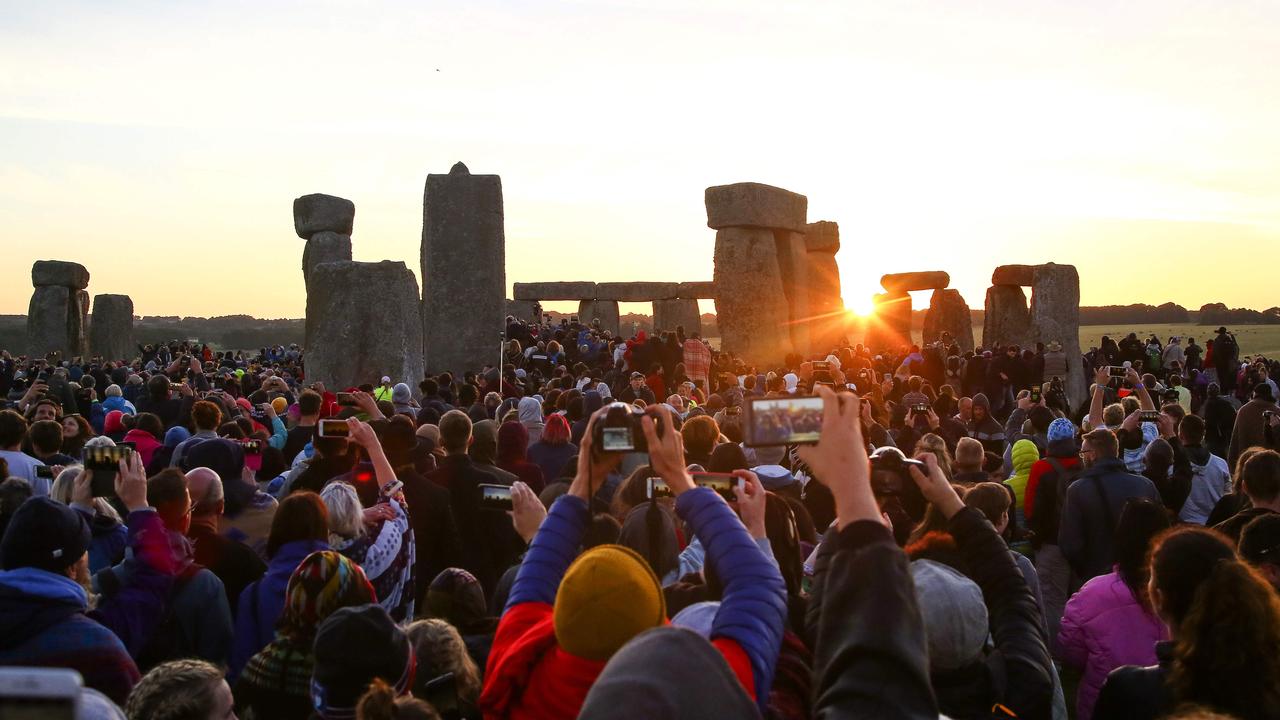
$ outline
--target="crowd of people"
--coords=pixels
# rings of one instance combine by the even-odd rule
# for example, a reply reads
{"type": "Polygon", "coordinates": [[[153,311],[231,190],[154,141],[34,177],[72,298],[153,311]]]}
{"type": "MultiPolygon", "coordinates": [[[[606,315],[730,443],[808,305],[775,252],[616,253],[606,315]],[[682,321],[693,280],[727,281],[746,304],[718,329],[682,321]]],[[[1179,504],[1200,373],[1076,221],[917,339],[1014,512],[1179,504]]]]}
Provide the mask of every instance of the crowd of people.
{"type": "Polygon", "coordinates": [[[507,319],[503,365],[330,388],[307,377],[304,352],[295,346],[236,353],[180,341],[142,346],[133,358],[0,358],[0,667],[74,670],[80,679],[79,716],[101,718],[975,718],[1280,718],[1280,460],[1279,361],[1244,354],[1225,327],[1207,343],[1131,336],[1067,358],[1059,341],[964,351],[951,339],[879,353],[850,342],[766,368],[678,330],[618,337],[591,324],[507,319]],[[752,443],[750,400],[817,396],[816,443],[752,443]],[[618,403],[641,409],[642,453],[601,448],[597,425],[618,403]],[[733,490],[722,495],[703,482],[705,472],[733,476],[733,490]],[[1068,395],[1073,372],[1091,380],[1086,398],[1068,395]]]}

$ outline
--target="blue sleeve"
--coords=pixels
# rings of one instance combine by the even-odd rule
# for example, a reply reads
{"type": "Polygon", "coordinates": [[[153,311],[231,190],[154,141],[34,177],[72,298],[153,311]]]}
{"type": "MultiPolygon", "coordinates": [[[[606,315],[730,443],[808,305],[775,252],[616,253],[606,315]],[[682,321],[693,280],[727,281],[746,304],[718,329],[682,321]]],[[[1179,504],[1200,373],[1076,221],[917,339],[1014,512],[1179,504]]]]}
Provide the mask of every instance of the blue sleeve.
{"type": "Polygon", "coordinates": [[[272,418],[272,435],[268,442],[269,446],[278,450],[283,449],[287,439],[287,431],[283,422],[277,417],[272,418]]]}
{"type": "Polygon", "coordinates": [[[556,500],[537,533],[517,572],[506,607],[532,602],[554,604],[559,584],[569,566],[576,556],[591,515],[586,501],[576,496],[566,495],[556,500]]]}
{"type": "Polygon", "coordinates": [[[676,503],[677,512],[690,526],[705,548],[706,563],[712,567],[723,584],[722,602],[712,626],[711,639],[728,638],[738,643],[750,660],[754,678],[757,701],[763,709],[767,702],[781,646],[787,609],[786,588],[779,569],[759,548],[729,505],[710,488],[696,488],[681,494],[676,503]]]}

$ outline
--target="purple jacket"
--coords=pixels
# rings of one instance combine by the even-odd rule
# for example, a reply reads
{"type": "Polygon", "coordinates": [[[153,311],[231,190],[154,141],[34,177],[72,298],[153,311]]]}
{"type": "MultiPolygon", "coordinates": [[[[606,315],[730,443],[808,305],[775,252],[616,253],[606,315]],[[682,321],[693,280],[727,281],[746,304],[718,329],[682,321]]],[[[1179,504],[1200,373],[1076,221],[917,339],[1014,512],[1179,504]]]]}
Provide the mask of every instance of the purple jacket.
{"type": "Polygon", "coordinates": [[[1099,693],[1108,675],[1112,670],[1125,665],[1148,666],[1156,664],[1155,643],[1168,639],[1168,630],[1156,616],[1142,606],[1117,571],[1091,578],[1067,603],[1055,647],[1055,655],[1065,664],[1084,670],[1077,696],[1077,720],[1090,720],[1099,693]]]}
{"type": "Polygon", "coordinates": [[[283,610],[288,582],[293,572],[307,556],[314,552],[331,549],[327,542],[315,540],[297,540],[281,545],[269,562],[267,571],[263,577],[245,587],[238,600],[235,630],[227,676],[233,680],[238,677],[245,664],[256,654],[274,639],[276,623],[283,610]]]}

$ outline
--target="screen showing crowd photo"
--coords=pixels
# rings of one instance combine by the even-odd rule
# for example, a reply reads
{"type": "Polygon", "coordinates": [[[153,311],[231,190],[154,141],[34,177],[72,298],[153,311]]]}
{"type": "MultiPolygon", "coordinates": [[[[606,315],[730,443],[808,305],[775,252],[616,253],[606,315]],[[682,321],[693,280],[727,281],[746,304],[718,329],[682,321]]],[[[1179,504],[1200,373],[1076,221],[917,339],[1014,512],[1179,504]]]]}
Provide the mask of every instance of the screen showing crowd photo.
{"type": "Polygon", "coordinates": [[[770,398],[753,400],[751,404],[750,445],[777,445],[814,443],[819,440],[822,423],[823,403],[821,398],[814,397],[796,398],[770,398]]]}

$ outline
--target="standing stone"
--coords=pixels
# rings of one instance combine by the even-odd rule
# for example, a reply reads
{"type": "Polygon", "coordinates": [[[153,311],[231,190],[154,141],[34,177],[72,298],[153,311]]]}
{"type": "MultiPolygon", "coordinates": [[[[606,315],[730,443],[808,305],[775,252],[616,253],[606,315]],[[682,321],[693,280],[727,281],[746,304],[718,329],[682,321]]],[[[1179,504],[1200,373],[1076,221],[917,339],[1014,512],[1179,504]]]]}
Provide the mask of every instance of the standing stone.
{"type": "Polygon", "coordinates": [[[790,313],[784,289],[774,233],[767,229],[731,227],[717,230],[714,257],[715,304],[721,339],[720,349],[729,351],[759,367],[779,364],[793,349],[789,327],[790,313]]]}
{"type": "MultiPolygon", "coordinates": [[[[412,273],[403,262],[384,261],[375,263],[340,261],[316,265],[312,271],[312,291],[308,298],[315,317],[312,329],[312,344],[306,348],[307,379],[323,382],[331,392],[365,383],[376,383],[383,374],[414,387],[424,375],[422,360],[422,323],[419,313],[418,286],[412,273]]],[[[492,329],[491,361],[499,356],[499,335],[496,327],[492,329]]]]}
{"type": "Polygon", "coordinates": [[[775,229],[774,233],[779,266],[782,274],[784,291],[789,309],[790,333],[794,351],[807,355],[812,352],[811,341],[811,330],[814,320],[809,298],[808,257],[803,233],[775,229]]]}
{"type": "Polygon", "coordinates": [[[106,360],[114,360],[132,358],[136,352],[136,346],[134,340],[134,308],[132,300],[128,295],[111,294],[98,294],[93,299],[92,312],[89,328],[89,350],[91,355],[99,356],[106,360]]]}
{"type": "Polygon", "coordinates": [[[971,351],[975,348],[971,310],[957,289],[938,289],[933,291],[929,308],[924,319],[922,337],[923,343],[930,343],[939,339],[944,332],[949,333],[963,351],[971,351]]]}
{"type": "Polygon", "coordinates": [[[312,332],[316,317],[311,297],[311,275],[315,266],[328,262],[352,261],[352,245],[350,236],[327,231],[317,233],[307,240],[304,248],[303,261],[304,284],[307,292],[306,312],[304,324],[304,347],[312,347],[312,332]]]}
{"type": "Polygon", "coordinates": [[[56,286],[67,287],[74,289],[86,289],[89,283],[90,275],[88,271],[83,265],[74,262],[53,260],[41,260],[34,263],[32,267],[32,282],[34,287],[56,286]]]}
{"type": "Polygon", "coordinates": [[[810,330],[812,348],[820,354],[834,348],[845,334],[847,321],[842,295],[838,264],[835,256],[840,247],[838,226],[836,222],[821,221],[808,224],[805,237],[807,267],[806,278],[811,321],[810,330]]]}
{"type": "Polygon", "coordinates": [[[67,287],[50,285],[36,287],[31,298],[27,315],[26,338],[27,354],[33,357],[43,357],[51,352],[61,352],[66,358],[73,346],[68,340],[68,318],[75,305],[75,291],[67,287]]]}
{"type": "Polygon", "coordinates": [[[1021,286],[1007,285],[997,285],[989,288],[986,295],[984,324],[982,344],[984,349],[990,349],[997,345],[1017,344],[1021,346],[1026,345],[1030,338],[1030,315],[1025,294],[1021,286]]]}
{"type": "Polygon", "coordinates": [[[295,198],[293,205],[295,231],[302,239],[308,239],[317,233],[326,231],[348,236],[352,235],[355,209],[353,201],[343,198],[318,193],[295,198]]]}
{"type": "Polygon", "coordinates": [[[306,243],[304,248],[303,263],[304,280],[308,280],[312,269],[317,265],[327,262],[352,261],[352,241],[350,236],[336,233],[331,231],[322,231],[312,236],[306,243]]]}
{"type": "Polygon", "coordinates": [[[653,301],[653,325],[655,333],[663,331],[673,331],[682,326],[686,337],[690,336],[694,333],[701,333],[701,317],[697,299],[668,299],[653,301]]]}
{"type": "Polygon", "coordinates": [[[869,320],[866,343],[873,352],[896,352],[905,346],[912,344],[912,300],[909,294],[903,292],[878,294],[873,297],[875,309],[873,317],[869,320]]]}
{"type": "Polygon", "coordinates": [[[583,324],[591,324],[593,320],[598,320],[600,329],[618,336],[620,324],[620,313],[618,301],[614,300],[581,300],[579,304],[578,317],[583,324]]]}
{"type": "Polygon", "coordinates": [[[1065,387],[1070,407],[1077,407],[1084,399],[1087,392],[1088,382],[1084,373],[1079,338],[1079,315],[1080,293],[1078,272],[1074,266],[1049,263],[1035,267],[1030,313],[1031,340],[1048,344],[1055,340],[1061,343],[1067,358],[1069,371],[1065,381],[1065,387]]]}
{"type": "Polygon", "coordinates": [[[67,321],[68,343],[68,349],[66,355],[72,357],[88,355],[88,314],[90,307],[90,296],[86,290],[78,290],[74,292],[72,305],[68,309],[67,321]]]}
{"type": "Polygon", "coordinates": [[[500,177],[496,175],[471,175],[465,164],[458,162],[447,175],[432,174],[427,177],[424,195],[424,219],[421,246],[421,276],[423,280],[423,306],[425,366],[433,372],[449,370],[460,376],[464,370],[479,368],[492,360],[505,315],[505,242],[503,197],[500,177]]]}

